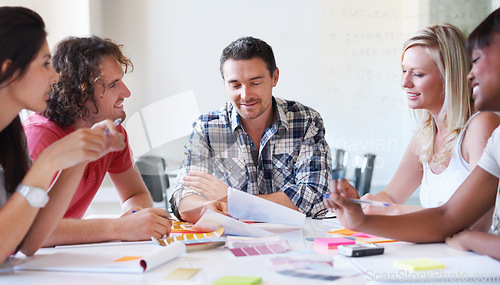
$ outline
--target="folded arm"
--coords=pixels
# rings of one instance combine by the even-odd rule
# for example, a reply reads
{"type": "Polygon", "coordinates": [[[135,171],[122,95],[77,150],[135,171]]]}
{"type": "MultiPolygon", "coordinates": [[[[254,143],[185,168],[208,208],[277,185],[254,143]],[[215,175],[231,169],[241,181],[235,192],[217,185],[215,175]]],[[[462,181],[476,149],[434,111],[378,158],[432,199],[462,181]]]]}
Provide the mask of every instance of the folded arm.
{"type": "MultiPolygon", "coordinates": [[[[79,182],[86,164],[90,161],[95,160],[112,151],[120,150],[124,148],[123,136],[116,131],[111,121],[104,121],[95,125],[93,129],[81,129],[51,144],[39,153],[38,157],[25,177],[22,183],[47,189],[51,182],[56,172],[62,170],[58,178],[51,187],[49,193],[49,203],[43,208],[37,209],[37,215],[19,248],[26,255],[34,254],[56,227],[66,210],[72,198],[76,188],[74,184],[79,182]],[[106,128],[110,130],[109,134],[103,133],[106,128]]],[[[31,208],[26,213],[32,212],[31,208]]],[[[23,212],[20,217],[24,216],[23,212]]]]}

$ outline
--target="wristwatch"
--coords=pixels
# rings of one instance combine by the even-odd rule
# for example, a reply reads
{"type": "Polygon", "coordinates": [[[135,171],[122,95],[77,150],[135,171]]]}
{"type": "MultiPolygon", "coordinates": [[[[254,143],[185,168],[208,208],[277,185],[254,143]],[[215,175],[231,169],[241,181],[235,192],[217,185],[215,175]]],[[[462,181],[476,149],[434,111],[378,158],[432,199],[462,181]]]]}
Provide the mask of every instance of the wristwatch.
{"type": "Polygon", "coordinates": [[[31,207],[42,208],[46,205],[49,200],[48,194],[47,193],[44,189],[36,187],[20,184],[15,191],[22,195],[23,195],[30,205],[31,207]]]}

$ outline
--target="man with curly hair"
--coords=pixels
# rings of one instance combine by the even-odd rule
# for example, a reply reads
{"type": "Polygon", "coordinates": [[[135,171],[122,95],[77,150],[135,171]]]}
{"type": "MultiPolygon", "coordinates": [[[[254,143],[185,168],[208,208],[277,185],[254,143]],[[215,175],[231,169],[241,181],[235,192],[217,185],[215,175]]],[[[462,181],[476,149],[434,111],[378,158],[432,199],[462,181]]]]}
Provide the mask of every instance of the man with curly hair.
{"type": "MultiPolygon", "coordinates": [[[[66,214],[54,232],[46,241],[45,246],[66,244],[87,243],[115,240],[148,240],[152,237],[160,238],[170,232],[171,222],[166,219],[168,212],[164,209],[152,208],[152,199],[138,171],[135,169],[125,129],[119,124],[116,129],[124,135],[127,146],[124,150],[110,153],[98,160],[76,168],[72,173],[58,176],[59,183],[63,180],[67,188],[77,188],[66,214]],[[106,173],[108,173],[120,197],[124,214],[118,219],[80,219],[82,218],[104,179],[106,173]]],[[[78,129],[91,127],[95,123],[104,119],[126,119],[122,103],[132,94],[122,80],[125,73],[133,67],[131,61],[122,54],[121,47],[110,40],[94,36],[81,38],[71,37],[60,42],[57,46],[52,59],[52,63],[60,79],[52,88],[46,109],[43,114],[33,114],[23,123],[31,156],[35,160],[41,151],[57,140],[78,129]]]]}

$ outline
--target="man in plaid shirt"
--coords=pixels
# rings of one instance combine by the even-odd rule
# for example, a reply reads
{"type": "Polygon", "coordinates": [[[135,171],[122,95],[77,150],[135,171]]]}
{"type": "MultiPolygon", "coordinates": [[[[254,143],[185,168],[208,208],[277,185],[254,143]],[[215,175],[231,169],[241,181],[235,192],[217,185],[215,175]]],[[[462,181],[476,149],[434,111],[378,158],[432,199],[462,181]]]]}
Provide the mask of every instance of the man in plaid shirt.
{"type": "Polygon", "coordinates": [[[193,129],[185,149],[185,156],[181,165],[175,190],[170,201],[175,215],[185,221],[196,222],[208,208],[227,215],[227,197],[228,187],[243,191],[301,212],[309,216],[317,216],[327,213],[323,201],[323,193],[327,193],[332,171],[330,150],[324,136],[325,132],[322,119],[318,112],[297,102],[275,98],[272,94],[272,90],[277,84],[279,73],[271,47],[263,41],[252,37],[244,37],[233,42],[223,50],[220,61],[220,69],[230,100],[225,106],[217,110],[201,116],[193,125],[193,129]]]}

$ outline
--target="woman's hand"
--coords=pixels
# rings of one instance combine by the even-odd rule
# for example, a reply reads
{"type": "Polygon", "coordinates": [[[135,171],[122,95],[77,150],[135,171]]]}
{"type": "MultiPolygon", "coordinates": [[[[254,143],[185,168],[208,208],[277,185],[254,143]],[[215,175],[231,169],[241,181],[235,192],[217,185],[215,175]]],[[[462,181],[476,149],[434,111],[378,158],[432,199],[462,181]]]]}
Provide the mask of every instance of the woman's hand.
{"type": "Polygon", "coordinates": [[[395,214],[393,212],[398,205],[396,204],[390,203],[385,200],[383,200],[369,193],[368,193],[361,197],[361,200],[372,201],[378,201],[386,203],[390,204],[389,205],[389,207],[383,207],[366,204],[362,204],[363,213],[371,215],[371,214],[386,215],[395,214]]]}
{"type": "Polygon", "coordinates": [[[356,189],[344,179],[340,179],[338,180],[333,180],[332,185],[330,189],[331,193],[329,198],[324,200],[328,208],[333,209],[337,217],[343,225],[345,227],[351,230],[357,230],[358,226],[362,224],[366,216],[364,214],[362,210],[360,205],[349,201],[347,198],[354,198],[358,199],[359,195],[356,189]]]}
{"type": "Polygon", "coordinates": [[[55,142],[45,149],[40,155],[36,161],[45,167],[52,167],[53,172],[67,168],[82,163],[87,163],[98,159],[110,152],[121,150],[125,147],[124,135],[117,131],[111,120],[106,120],[94,125],[91,129],[87,128],[79,129],[55,142]],[[106,129],[110,131],[105,132],[106,129]]]}
{"type": "Polygon", "coordinates": [[[114,122],[108,119],[100,122],[93,125],[91,129],[99,129],[103,131],[105,135],[106,141],[106,146],[105,151],[106,151],[103,155],[107,154],[108,152],[119,151],[123,149],[126,145],[124,139],[124,135],[116,130],[116,126],[115,126],[114,122]]]}
{"type": "Polygon", "coordinates": [[[447,237],[445,241],[447,245],[458,250],[468,251],[471,249],[468,247],[469,239],[469,235],[470,236],[472,232],[468,230],[465,230],[458,233],[457,233],[450,237],[447,237]]]}

